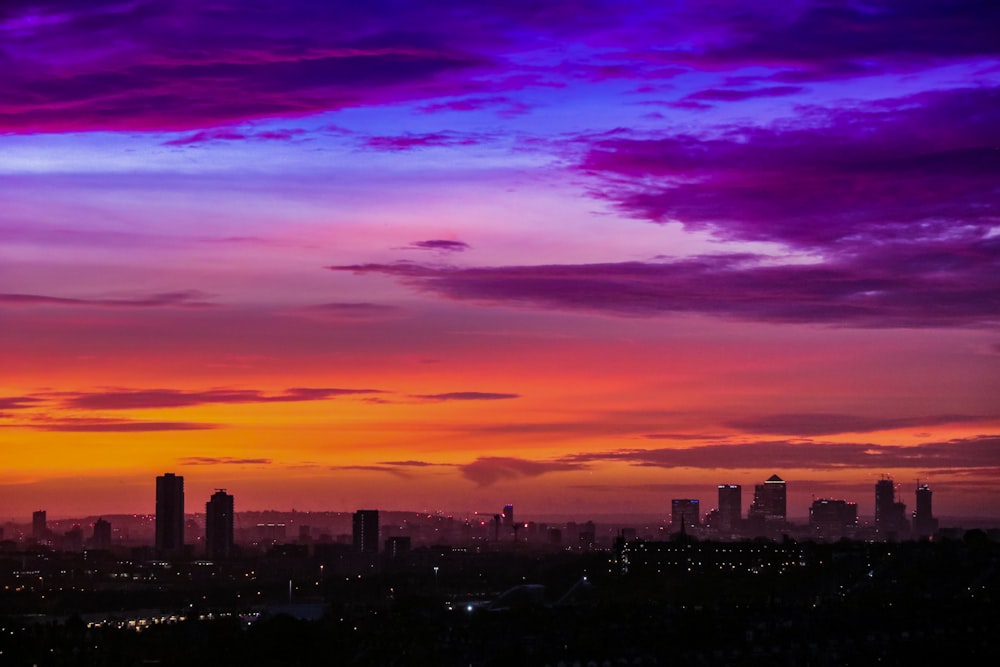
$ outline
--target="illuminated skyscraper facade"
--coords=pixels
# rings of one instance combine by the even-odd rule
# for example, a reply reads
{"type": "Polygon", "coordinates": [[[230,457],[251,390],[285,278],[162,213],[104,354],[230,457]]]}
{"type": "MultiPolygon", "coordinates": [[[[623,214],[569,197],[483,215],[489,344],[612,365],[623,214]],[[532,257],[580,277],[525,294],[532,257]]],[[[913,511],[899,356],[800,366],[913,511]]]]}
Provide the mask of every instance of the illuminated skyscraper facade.
{"type": "Polygon", "coordinates": [[[671,530],[677,531],[681,529],[682,525],[686,527],[695,526],[700,526],[700,503],[698,499],[673,499],[671,502],[671,530]]]}
{"type": "Polygon", "coordinates": [[[769,523],[785,523],[787,519],[787,495],[786,482],[775,474],[765,480],[764,484],[755,485],[754,498],[748,514],[752,518],[762,519],[769,523]]]}
{"type": "Polygon", "coordinates": [[[357,510],[353,516],[353,543],[355,551],[372,554],[378,553],[379,547],[379,510],[357,510]]]}

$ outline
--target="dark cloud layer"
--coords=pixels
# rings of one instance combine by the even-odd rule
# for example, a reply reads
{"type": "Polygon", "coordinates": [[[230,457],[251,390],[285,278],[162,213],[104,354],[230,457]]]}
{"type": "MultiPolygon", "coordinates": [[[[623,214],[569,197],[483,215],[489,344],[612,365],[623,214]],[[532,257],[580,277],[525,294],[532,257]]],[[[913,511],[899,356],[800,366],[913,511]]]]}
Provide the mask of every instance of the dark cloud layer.
{"type": "Polygon", "coordinates": [[[992,0],[827,2],[818,0],[789,5],[728,0],[666,7],[661,3],[615,0],[537,3],[526,0],[499,3],[370,1],[362,3],[294,1],[253,6],[228,0],[208,4],[106,0],[78,3],[5,1],[0,16],[5,48],[0,53],[0,131],[33,132],[96,130],[198,130],[269,117],[296,117],[352,107],[416,101],[428,112],[498,107],[500,115],[522,113],[523,103],[505,101],[509,90],[538,85],[558,85],[572,78],[660,80],[676,76],[678,69],[733,70],[754,66],[777,71],[774,80],[793,83],[914,69],[964,59],[997,57],[1000,11],[992,0]],[[564,62],[524,64],[522,54],[547,47],[565,49],[566,44],[586,44],[594,50],[567,56],[564,62]]]}
{"type": "Polygon", "coordinates": [[[413,398],[434,401],[478,401],[501,400],[520,398],[520,394],[507,393],[464,391],[450,392],[435,394],[429,394],[413,395],[413,398]]]}
{"type": "Polygon", "coordinates": [[[755,417],[730,420],[725,425],[738,429],[744,433],[807,436],[870,432],[906,428],[926,427],[960,423],[973,423],[985,421],[990,418],[974,415],[935,415],[907,418],[877,417],[828,413],[792,413],[766,415],[755,417]]]}
{"type": "Polygon", "coordinates": [[[490,457],[480,457],[473,461],[459,466],[462,475],[471,481],[482,486],[488,486],[501,481],[537,477],[546,473],[579,470],[586,467],[584,463],[565,461],[535,461],[513,457],[488,456],[490,457]]]}
{"type": "Polygon", "coordinates": [[[859,327],[950,327],[994,324],[1000,320],[1000,237],[969,244],[943,242],[920,245],[884,245],[871,254],[859,254],[821,263],[772,265],[742,256],[705,256],[668,262],[629,262],[609,264],[516,266],[458,268],[401,263],[329,267],[334,270],[391,275],[412,286],[453,299],[544,308],[591,311],[630,316],[646,316],[676,313],[698,313],[737,319],[781,323],[815,323],[859,327]]]}
{"type": "Polygon", "coordinates": [[[44,295],[0,293],[0,306],[60,306],[83,307],[140,308],[173,307],[200,308],[214,305],[203,300],[208,296],[196,290],[159,293],[143,296],[124,298],[69,298],[44,295]]]}
{"type": "Polygon", "coordinates": [[[992,468],[1000,465],[1000,435],[985,435],[977,437],[925,443],[908,447],[867,443],[841,443],[785,440],[706,445],[688,448],[634,449],[580,454],[566,457],[565,462],[590,464],[601,461],[620,461],[643,467],[725,469],[867,469],[883,471],[898,469],[967,469],[992,468]]]}
{"type": "Polygon", "coordinates": [[[921,94],[900,99],[835,110],[803,109],[797,121],[765,127],[730,127],[720,136],[673,135],[639,139],[616,136],[596,140],[580,168],[604,181],[596,193],[634,217],[662,223],[676,221],[693,230],[708,230],[724,240],[777,242],[796,248],[844,254],[861,251],[865,245],[912,241],[952,244],[952,251],[975,251],[1000,218],[1000,88],[974,88],[921,94]]]}
{"type": "Polygon", "coordinates": [[[268,458],[256,458],[226,457],[191,456],[178,459],[179,465],[267,465],[272,463],[272,459],[268,458]]]}
{"type": "Polygon", "coordinates": [[[172,408],[211,404],[240,403],[274,403],[327,400],[343,396],[382,393],[374,389],[319,388],[290,388],[279,394],[266,394],[258,390],[246,389],[215,389],[203,391],[187,391],[171,389],[121,390],[73,394],[64,398],[63,403],[67,408],[94,410],[122,410],[172,408]]]}

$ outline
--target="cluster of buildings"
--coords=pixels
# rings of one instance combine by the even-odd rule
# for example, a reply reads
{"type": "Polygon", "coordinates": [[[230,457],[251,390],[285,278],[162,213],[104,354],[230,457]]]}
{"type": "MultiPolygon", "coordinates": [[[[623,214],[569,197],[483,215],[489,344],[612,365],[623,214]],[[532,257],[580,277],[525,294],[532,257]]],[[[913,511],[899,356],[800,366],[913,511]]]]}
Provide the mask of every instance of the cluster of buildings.
{"type": "MultiPolygon", "coordinates": [[[[775,474],[754,487],[752,501],[744,516],[742,486],[737,484],[718,484],[718,506],[703,514],[700,499],[682,498],[671,500],[668,532],[726,540],[761,536],[778,537],[783,535],[820,540],[852,539],[871,540],[925,539],[937,533],[938,521],[932,514],[932,492],[928,485],[918,483],[916,490],[916,509],[909,518],[892,479],[885,475],[874,484],[874,523],[860,523],[856,503],[840,499],[821,498],[811,501],[808,525],[793,525],[787,518],[787,482],[775,474]]],[[[155,555],[167,558],[188,555],[202,556],[217,562],[234,558],[234,497],[223,489],[216,490],[205,504],[204,535],[192,541],[190,532],[202,529],[185,515],[184,477],[167,473],[156,478],[155,530],[155,555]],[[202,542],[201,553],[190,552],[192,542],[202,542]]],[[[569,544],[586,550],[602,543],[593,522],[553,529],[545,524],[515,522],[513,504],[508,504],[495,514],[478,515],[477,521],[461,526],[467,530],[433,530],[438,542],[518,541],[559,548],[569,544]]],[[[412,532],[423,542],[427,540],[417,526],[380,525],[379,510],[360,509],[351,516],[351,534],[342,536],[351,542],[342,546],[360,554],[376,554],[383,550],[393,556],[411,549],[412,532]]],[[[49,530],[44,509],[33,513],[31,533],[35,543],[60,544],[66,551],[78,551],[83,548],[108,549],[112,546],[112,525],[101,517],[93,523],[93,535],[87,538],[79,524],[59,537],[49,530]]],[[[280,544],[286,540],[285,523],[257,524],[254,534],[262,543],[280,544]]],[[[309,526],[300,526],[299,543],[310,543],[309,526]]],[[[617,532],[626,539],[639,537],[635,529],[625,527],[617,532]]],[[[444,526],[452,525],[450,517],[444,526]]]]}
{"type": "MultiPolygon", "coordinates": [[[[938,523],[932,512],[932,492],[928,485],[918,483],[916,490],[916,508],[912,516],[912,523],[906,518],[906,505],[897,498],[895,482],[889,476],[884,476],[875,483],[875,516],[873,525],[865,526],[858,522],[857,503],[839,499],[814,499],[809,510],[808,536],[821,539],[856,538],[871,538],[893,540],[909,537],[929,538],[937,531],[938,523]]],[[[702,529],[713,533],[750,536],[787,533],[791,527],[787,514],[787,483],[777,475],[773,475],[761,484],[755,485],[753,500],[744,519],[742,515],[742,487],[736,484],[718,484],[718,506],[701,517],[699,499],[675,499],[671,501],[671,531],[683,533],[702,529]]]]}

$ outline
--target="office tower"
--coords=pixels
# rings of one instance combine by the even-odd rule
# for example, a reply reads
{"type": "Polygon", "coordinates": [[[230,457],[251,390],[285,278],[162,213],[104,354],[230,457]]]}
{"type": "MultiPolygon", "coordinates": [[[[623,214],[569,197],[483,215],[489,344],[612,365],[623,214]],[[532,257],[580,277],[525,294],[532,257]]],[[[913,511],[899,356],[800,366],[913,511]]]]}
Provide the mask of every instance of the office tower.
{"type": "Polygon", "coordinates": [[[842,500],[818,499],[813,501],[810,510],[810,529],[813,534],[822,538],[833,539],[850,536],[857,525],[857,504],[842,500]]]}
{"type": "Polygon", "coordinates": [[[511,503],[504,506],[502,516],[504,526],[510,527],[514,525],[514,507],[511,503]]]}
{"type": "Polygon", "coordinates": [[[394,536],[386,539],[384,547],[386,553],[390,559],[395,559],[400,557],[411,550],[412,540],[410,536],[394,536]]]}
{"type": "Polygon", "coordinates": [[[93,525],[92,545],[93,549],[106,550],[111,547],[111,524],[102,518],[99,518],[93,525]]]}
{"type": "Polygon", "coordinates": [[[718,527],[723,530],[731,530],[739,524],[742,514],[742,491],[740,485],[730,484],[718,485],[718,527]]]}
{"type": "Polygon", "coordinates": [[[916,490],[916,509],[913,515],[913,529],[917,538],[927,538],[933,536],[938,527],[938,520],[932,516],[932,492],[927,484],[921,484],[916,490]]]}
{"type": "Polygon", "coordinates": [[[748,513],[749,517],[762,519],[766,522],[775,523],[784,523],[787,519],[787,496],[786,483],[778,475],[774,474],[761,485],[755,485],[754,498],[748,513]]]}
{"type": "Polygon", "coordinates": [[[206,556],[212,560],[226,560],[232,556],[233,548],[234,498],[223,489],[217,489],[206,504],[205,538],[206,556]]]}
{"type": "Polygon", "coordinates": [[[700,525],[700,504],[698,499],[673,499],[671,502],[671,530],[681,530],[682,524],[686,527],[700,525]]]}
{"type": "Polygon", "coordinates": [[[156,507],[155,548],[158,554],[163,556],[176,555],[182,551],[184,543],[184,498],[183,477],[169,472],[156,478],[156,507]]]}
{"type": "Polygon", "coordinates": [[[47,523],[47,514],[45,510],[39,510],[32,513],[32,537],[37,541],[41,541],[46,539],[48,534],[47,523]]]}
{"type": "Polygon", "coordinates": [[[357,510],[353,516],[353,543],[355,551],[373,554],[377,553],[379,549],[379,510],[357,510]]]}
{"type": "Polygon", "coordinates": [[[889,477],[885,476],[876,482],[875,489],[875,520],[876,530],[880,535],[889,539],[896,539],[906,532],[908,526],[905,515],[905,504],[896,501],[894,481],[889,477]]]}

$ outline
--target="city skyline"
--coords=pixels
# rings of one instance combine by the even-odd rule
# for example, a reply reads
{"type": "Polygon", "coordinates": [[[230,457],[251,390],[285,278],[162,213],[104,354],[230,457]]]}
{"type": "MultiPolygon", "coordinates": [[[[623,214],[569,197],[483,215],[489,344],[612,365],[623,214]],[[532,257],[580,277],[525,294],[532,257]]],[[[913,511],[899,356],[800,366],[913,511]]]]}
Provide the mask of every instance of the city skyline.
{"type": "Polygon", "coordinates": [[[519,514],[667,514],[672,498],[714,502],[717,484],[741,485],[745,515],[755,487],[775,473],[787,481],[787,516],[807,517],[814,498],[849,499],[866,516],[876,481],[889,474],[908,491],[919,480],[934,489],[935,515],[1000,517],[1000,197],[996,184],[1000,131],[1000,10],[990,2],[761,2],[397,3],[290,2],[252,9],[231,0],[203,5],[99,0],[81,6],[11,0],[0,9],[0,322],[0,520],[29,516],[43,504],[51,517],[151,511],[150,478],[173,469],[200,505],[219,487],[235,492],[240,509],[377,507],[456,512],[516,505],[519,514]]]}

